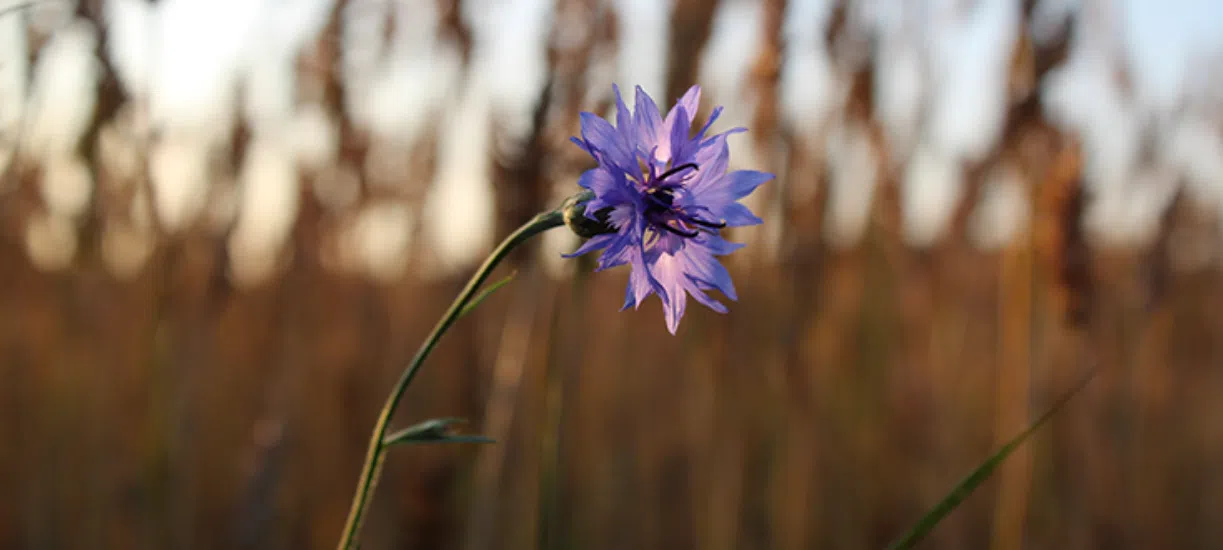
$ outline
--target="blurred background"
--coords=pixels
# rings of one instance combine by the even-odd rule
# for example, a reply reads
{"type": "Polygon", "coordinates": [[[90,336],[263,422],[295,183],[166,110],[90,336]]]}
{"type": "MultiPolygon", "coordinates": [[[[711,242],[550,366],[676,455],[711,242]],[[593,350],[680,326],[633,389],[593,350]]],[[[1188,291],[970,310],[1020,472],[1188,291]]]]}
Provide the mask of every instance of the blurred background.
{"type": "Polygon", "coordinates": [[[691,307],[677,337],[667,334],[658,301],[620,313],[627,269],[591,273],[591,259],[562,260],[577,238],[556,230],[515,255],[494,278],[516,271],[517,279],[450,331],[406,397],[394,425],[456,415],[497,444],[394,448],[364,531],[366,548],[727,549],[882,548],[970,470],[1094,368],[1092,384],[931,535],[924,548],[1223,548],[1223,291],[1218,290],[1223,247],[1223,4],[1206,0],[45,0],[32,5],[5,0],[0,10],[0,548],[327,549],[338,540],[376,413],[410,355],[491,246],[534,213],[558,205],[592,162],[570,143],[581,110],[614,116],[611,85],[641,86],[667,107],[691,84],[703,85],[702,113],[727,106],[715,129],[751,127],[731,140],[733,168],[763,169],[779,175],[748,200],[766,224],[731,234],[750,246],[727,259],[741,298],[726,316],[691,307]]]}

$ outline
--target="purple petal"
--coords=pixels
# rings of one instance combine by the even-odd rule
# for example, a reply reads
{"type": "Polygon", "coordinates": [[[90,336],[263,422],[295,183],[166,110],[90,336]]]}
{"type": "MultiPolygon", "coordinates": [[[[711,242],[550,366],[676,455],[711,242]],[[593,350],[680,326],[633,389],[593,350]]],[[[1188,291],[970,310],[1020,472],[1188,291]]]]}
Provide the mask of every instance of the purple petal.
{"type": "MultiPolygon", "coordinates": [[[[697,162],[703,166],[700,162],[695,160],[693,157],[704,145],[703,139],[710,126],[720,117],[723,107],[717,107],[712,113],[710,118],[696,135],[690,139],[685,140],[684,144],[672,158],[672,162],[677,165],[689,162],[697,162]]],[[[689,112],[690,115],[694,113],[689,112]]]]}
{"type": "MultiPolygon", "coordinates": [[[[618,208],[626,205],[631,208],[634,201],[636,192],[621,173],[611,171],[602,167],[598,167],[584,172],[579,179],[579,186],[592,191],[596,196],[587,202],[584,211],[588,215],[605,208],[618,208]]],[[[623,216],[619,223],[612,223],[616,227],[621,227],[623,223],[623,216]]]]}
{"type": "MultiPolygon", "coordinates": [[[[636,90],[634,118],[637,129],[643,139],[642,148],[647,151],[652,151],[654,147],[659,147],[662,140],[670,138],[665,131],[661,115],[656,104],[641,87],[637,85],[636,90]]],[[[669,141],[663,149],[670,151],[669,141]]]]}
{"type": "Polygon", "coordinates": [[[622,137],[631,141],[637,138],[636,128],[633,122],[633,117],[623,99],[618,87],[613,83],[613,88],[616,99],[617,112],[616,116],[617,122],[617,129],[622,137]]]}
{"type": "Polygon", "coordinates": [[[584,112],[580,114],[582,138],[586,141],[588,147],[602,152],[608,156],[606,160],[627,171],[630,167],[635,165],[635,160],[630,150],[626,148],[621,137],[613,126],[602,118],[592,113],[584,112]]]}
{"type": "Polygon", "coordinates": [[[705,202],[704,195],[717,187],[725,175],[729,161],[729,149],[723,136],[717,136],[707,145],[702,145],[691,160],[700,166],[700,171],[697,178],[689,186],[690,193],[699,201],[705,202]]]}
{"type": "Polygon", "coordinates": [[[736,202],[732,202],[727,204],[718,211],[718,209],[714,209],[728,226],[734,227],[756,225],[763,223],[762,219],[756,216],[745,206],[736,202]]]}
{"type": "Polygon", "coordinates": [[[664,314],[668,330],[672,335],[676,335],[680,321],[686,309],[686,294],[680,293],[678,298],[674,299],[668,303],[664,303],[664,314]]]}
{"type": "Polygon", "coordinates": [[[667,297],[667,293],[651,271],[651,265],[657,258],[657,253],[647,253],[643,241],[645,229],[645,220],[640,216],[635,216],[633,226],[626,227],[621,234],[625,237],[623,257],[617,259],[627,260],[631,265],[630,286],[633,290],[634,303],[637,307],[652,292],[659,294],[660,298],[665,301],[667,297]]]}
{"type": "Polygon", "coordinates": [[[573,258],[581,256],[595,250],[606,247],[613,241],[616,235],[612,234],[596,235],[588,240],[574,252],[567,254],[561,254],[565,258],[573,258]]]}
{"type": "MultiPolygon", "coordinates": [[[[633,264],[635,266],[639,264],[642,268],[643,275],[648,284],[650,290],[659,295],[660,299],[666,302],[670,297],[667,289],[663,286],[654,273],[651,264],[655,262],[647,258],[643,246],[640,251],[642,251],[641,261],[633,264]]],[[[637,301],[639,306],[642,300],[649,295],[649,291],[642,295],[639,291],[637,301]]]]}
{"type": "Polygon", "coordinates": [[[661,300],[665,302],[671,298],[670,293],[658,278],[654,268],[662,254],[651,251],[645,251],[643,247],[642,265],[645,267],[645,273],[648,278],[654,293],[658,294],[661,300]]]}
{"type": "MultiPolygon", "coordinates": [[[[691,117],[698,111],[701,90],[699,85],[693,85],[686,92],[678,101],[668,114],[664,123],[670,128],[674,120],[677,115],[677,111],[681,108],[691,117]]],[[[691,118],[688,119],[690,124],[691,118]]]]}
{"type": "Polygon", "coordinates": [[[703,238],[700,245],[706,249],[712,254],[716,256],[722,256],[727,255],[746,246],[745,244],[727,241],[719,235],[710,235],[703,238]]]}
{"type": "Polygon", "coordinates": [[[698,288],[689,288],[689,294],[700,303],[719,313],[724,314],[728,312],[727,306],[718,301],[713,299],[701,290],[698,288]]]}
{"type": "Polygon", "coordinates": [[[674,254],[681,250],[685,245],[687,238],[665,231],[658,234],[652,248],[661,253],[674,254]]]}
{"type": "Polygon", "coordinates": [[[723,107],[718,105],[712,112],[709,119],[707,120],[705,124],[695,137],[694,140],[698,141],[702,140],[709,129],[720,116],[723,111],[723,107]]]}
{"type": "Polygon", "coordinates": [[[605,251],[600,257],[595,271],[601,271],[622,265],[633,260],[636,247],[633,243],[628,231],[623,231],[612,236],[605,251]]]}
{"type": "Polygon", "coordinates": [[[761,185],[775,178],[773,174],[763,172],[747,170],[740,170],[718,177],[704,178],[692,186],[692,193],[701,204],[708,205],[712,210],[717,210],[724,204],[734,202],[749,195],[761,185]]]}
{"type": "Polygon", "coordinates": [[[688,141],[688,135],[690,128],[690,123],[688,112],[682,107],[678,107],[672,111],[675,115],[674,121],[670,129],[670,158],[673,162],[677,162],[682,158],[680,154],[685,147],[688,141]]]}
{"type": "Polygon", "coordinates": [[[622,307],[622,311],[630,307],[639,308],[640,304],[651,294],[655,292],[656,288],[654,283],[649,276],[644,264],[633,263],[630,274],[629,283],[626,289],[625,303],[622,307]]]}
{"type": "Polygon", "coordinates": [[[659,282],[666,291],[667,296],[663,299],[663,307],[668,330],[674,335],[685,311],[687,298],[686,286],[687,278],[684,272],[685,263],[680,257],[664,254],[659,257],[654,266],[654,271],[659,282]]]}
{"type": "Polygon", "coordinates": [[[744,127],[736,127],[721,133],[717,134],[706,139],[702,143],[703,147],[706,143],[709,143],[716,138],[720,138],[725,139],[730,136],[742,133],[746,133],[748,130],[744,127]]]}
{"type": "Polygon", "coordinates": [[[704,150],[705,148],[714,146],[719,143],[726,144],[730,136],[746,132],[746,128],[738,127],[715,135],[700,141],[699,149],[704,150]]]}
{"type": "Polygon", "coordinates": [[[635,296],[635,292],[632,277],[630,274],[630,282],[625,288],[625,299],[620,311],[622,312],[631,307],[636,307],[637,303],[635,296]]]}
{"type": "Polygon", "coordinates": [[[636,210],[632,204],[622,204],[614,206],[612,211],[608,215],[609,223],[615,227],[623,227],[632,221],[636,210]]]}
{"type": "Polygon", "coordinates": [[[729,299],[737,301],[737,295],[731,277],[726,269],[712,254],[698,246],[694,246],[687,249],[684,259],[687,273],[692,280],[704,283],[726,295],[729,299]]]}
{"type": "Polygon", "coordinates": [[[676,147],[673,137],[676,133],[676,125],[682,125],[683,141],[687,141],[691,123],[691,118],[697,111],[699,107],[700,90],[699,86],[692,86],[668,113],[664,120],[658,143],[659,149],[657,158],[662,162],[672,161],[676,159],[673,153],[676,147]],[[687,114],[687,121],[683,122],[676,121],[681,110],[687,114]]]}
{"type": "Polygon", "coordinates": [[[724,186],[723,190],[732,200],[737,200],[745,197],[752,193],[759,186],[775,178],[774,174],[751,170],[739,170],[730,173],[723,181],[724,186]]]}
{"type": "Polygon", "coordinates": [[[587,189],[593,192],[598,196],[614,191],[617,184],[614,177],[606,170],[601,168],[594,168],[584,172],[579,178],[578,184],[583,188],[587,189]]]}
{"type": "Polygon", "coordinates": [[[581,149],[589,154],[594,154],[589,146],[583,139],[576,137],[570,137],[570,141],[578,145],[581,149]]]}

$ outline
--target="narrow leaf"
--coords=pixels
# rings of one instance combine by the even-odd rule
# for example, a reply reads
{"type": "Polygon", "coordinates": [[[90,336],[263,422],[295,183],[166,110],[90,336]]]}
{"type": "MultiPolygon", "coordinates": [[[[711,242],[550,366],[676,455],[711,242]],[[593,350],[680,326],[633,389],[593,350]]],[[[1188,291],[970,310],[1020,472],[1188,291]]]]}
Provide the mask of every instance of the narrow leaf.
{"type": "Polygon", "coordinates": [[[1043,414],[1017,436],[1007,443],[965,478],[948,494],[912,527],[909,532],[889,546],[888,550],[903,550],[912,548],[922,540],[944,519],[956,508],[979,486],[988,479],[1007,457],[1011,454],[1031,435],[1055,415],[1069,400],[1080,392],[1094,376],[1096,372],[1094,368],[1078,384],[1061,397],[1043,414]]]}
{"type": "Polygon", "coordinates": [[[454,424],[466,423],[466,420],[459,418],[439,418],[422,422],[388,436],[382,442],[383,447],[405,444],[436,443],[494,443],[493,439],[478,435],[463,435],[455,434],[451,428],[454,424]]]}
{"type": "Polygon", "coordinates": [[[469,301],[462,309],[456,319],[467,315],[477,307],[489,296],[513,280],[516,275],[516,271],[502,279],[490,285],[469,301]]]}

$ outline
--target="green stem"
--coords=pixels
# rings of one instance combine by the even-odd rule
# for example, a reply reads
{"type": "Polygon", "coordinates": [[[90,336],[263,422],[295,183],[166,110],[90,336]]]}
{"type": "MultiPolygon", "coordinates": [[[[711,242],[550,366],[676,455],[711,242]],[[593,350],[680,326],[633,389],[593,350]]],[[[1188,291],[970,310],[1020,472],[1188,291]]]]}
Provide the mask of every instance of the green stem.
{"type": "Polygon", "coordinates": [[[371,436],[364,465],[346,524],[338,546],[339,550],[348,550],[356,547],[364,513],[382,469],[386,448],[383,442],[391,419],[402,396],[422,365],[441,337],[461,314],[480,286],[488,277],[499,263],[516,247],[535,235],[565,224],[560,209],[538,215],[508,236],[492,253],[479,268],[418,350],[394,387],[383,408],[371,436]]]}

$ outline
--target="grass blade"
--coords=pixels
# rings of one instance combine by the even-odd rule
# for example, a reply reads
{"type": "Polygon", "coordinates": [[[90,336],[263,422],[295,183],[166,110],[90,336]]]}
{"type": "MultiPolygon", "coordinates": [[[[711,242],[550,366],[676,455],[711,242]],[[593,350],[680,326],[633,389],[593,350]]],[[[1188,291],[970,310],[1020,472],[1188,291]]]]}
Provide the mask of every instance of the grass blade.
{"type": "Polygon", "coordinates": [[[1035,432],[1056,414],[1069,400],[1080,392],[1094,376],[1096,372],[1094,368],[1078,384],[1061,397],[1043,414],[1018,435],[1002,447],[966,477],[948,494],[924,516],[905,535],[888,546],[888,550],[906,550],[912,548],[922,540],[979,486],[988,479],[1007,457],[1011,454],[1035,432]]]}
{"type": "Polygon", "coordinates": [[[466,420],[459,418],[440,418],[425,421],[390,435],[384,439],[382,444],[385,448],[394,445],[428,443],[494,443],[493,439],[477,435],[459,435],[454,433],[451,428],[454,424],[465,423],[466,420]]]}
{"type": "Polygon", "coordinates": [[[513,280],[517,273],[515,272],[490,285],[469,301],[462,309],[456,319],[465,316],[471,312],[483,302],[489,296],[513,280]]]}

